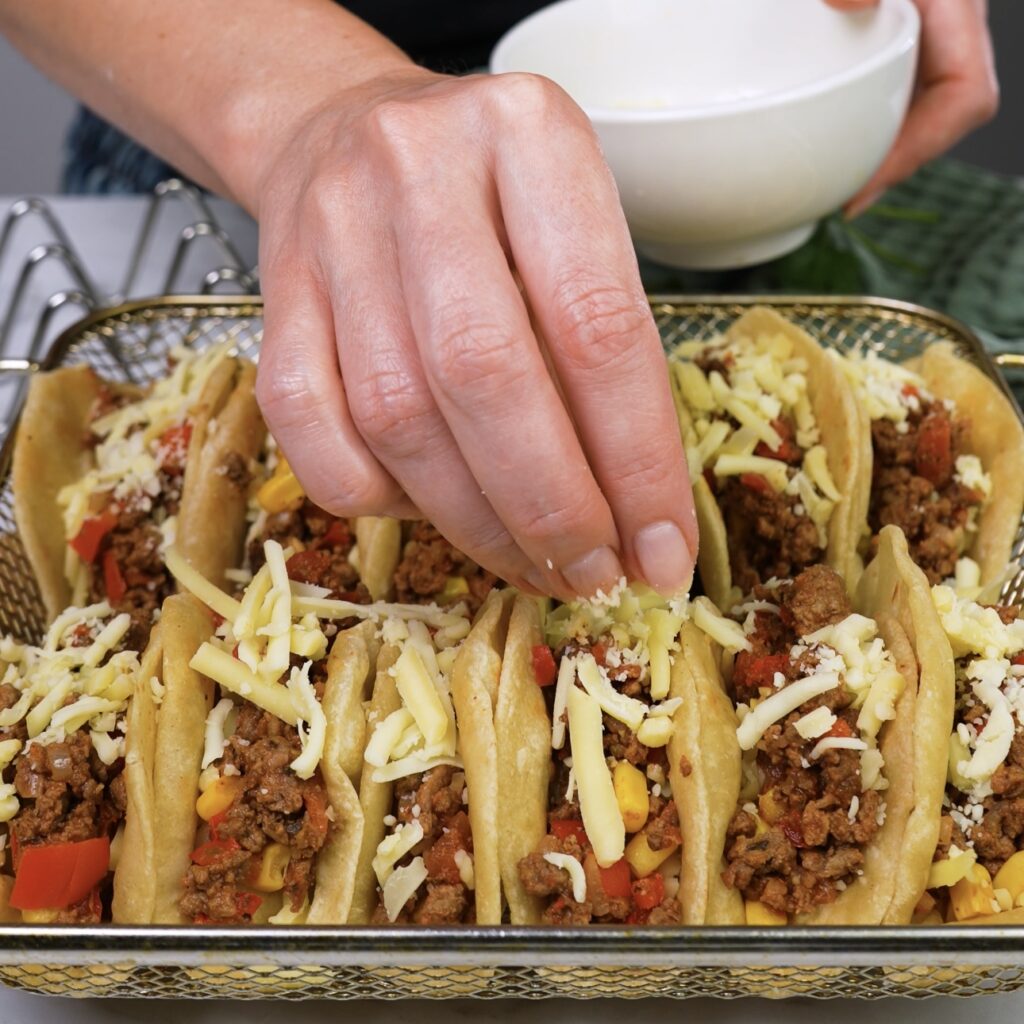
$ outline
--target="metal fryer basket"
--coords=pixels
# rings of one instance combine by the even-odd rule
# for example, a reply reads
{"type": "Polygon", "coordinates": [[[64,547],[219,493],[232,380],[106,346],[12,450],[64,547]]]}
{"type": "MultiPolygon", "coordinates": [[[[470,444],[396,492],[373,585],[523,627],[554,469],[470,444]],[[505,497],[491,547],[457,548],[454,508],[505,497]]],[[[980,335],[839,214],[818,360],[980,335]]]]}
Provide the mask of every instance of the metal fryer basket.
{"type": "MultiPolygon", "coordinates": [[[[0,982],[27,990],[63,995],[304,999],[599,996],[846,997],[965,995],[1010,991],[1024,987],[1024,928],[640,928],[536,929],[514,928],[346,928],[68,927],[0,925],[0,982]]],[[[0,361],[0,376],[86,361],[107,378],[145,382],[163,371],[168,350],[179,343],[201,346],[230,336],[241,353],[255,354],[260,343],[262,302],[252,297],[160,298],[98,313],[62,334],[41,366],[15,360],[0,361]]],[[[909,358],[937,340],[948,340],[1010,393],[976,337],[959,322],[917,306],[863,298],[804,297],[779,299],[658,296],[650,300],[665,343],[714,335],[758,301],[775,307],[828,344],[846,349],[870,347],[895,358],[909,358]]],[[[15,528],[9,474],[13,432],[0,450],[0,631],[37,641],[46,627],[45,616],[15,528]]],[[[1019,602],[1024,592],[1024,570],[1004,587],[1004,598],[1019,602]]],[[[1024,527],[1014,548],[1015,558],[1024,550],[1024,527]]]]}

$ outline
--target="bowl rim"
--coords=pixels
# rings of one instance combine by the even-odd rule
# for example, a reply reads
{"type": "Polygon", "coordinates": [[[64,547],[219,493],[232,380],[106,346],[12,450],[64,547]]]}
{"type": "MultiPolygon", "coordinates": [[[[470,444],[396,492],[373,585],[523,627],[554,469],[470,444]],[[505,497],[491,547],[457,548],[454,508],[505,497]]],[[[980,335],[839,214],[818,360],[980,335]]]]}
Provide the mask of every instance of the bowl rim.
{"type": "MultiPolygon", "coordinates": [[[[816,97],[866,77],[881,67],[917,49],[920,32],[920,14],[912,0],[881,0],[881,4],[894,8],[900,15],[902,21],[890,42],[871,56],[839,72],[793,87],[771,91],[754,97],[688,106],[677,106],[652,109],[619,109],[578,103],[592,121],[604,124],[652,123],[710,119],[748,113],[816,97]]],[[[512,73],[518,70],[503,65],[512,46],[539,21],[549,16],[554,9],[585,4],[593,0],[557,0],[518,22],[503,35],[492,50],[489,61],[490,74],[512,73]]]]}

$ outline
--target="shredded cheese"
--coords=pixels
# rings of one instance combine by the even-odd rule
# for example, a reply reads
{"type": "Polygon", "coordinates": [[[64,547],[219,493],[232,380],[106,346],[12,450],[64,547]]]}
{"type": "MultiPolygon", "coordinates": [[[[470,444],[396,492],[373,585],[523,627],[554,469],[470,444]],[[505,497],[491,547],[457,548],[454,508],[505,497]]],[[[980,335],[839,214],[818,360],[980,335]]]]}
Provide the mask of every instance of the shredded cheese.
{"type": "Polygon", "coordinates": [[[572,884],[573,899],[578,903],[583,903],[587,897],[587,888],[586,877],[582,866],[578,860],[570,855],[559,853],[544,853],[543,860],[555,867],[565,870],[570,877],[572,884]]]}

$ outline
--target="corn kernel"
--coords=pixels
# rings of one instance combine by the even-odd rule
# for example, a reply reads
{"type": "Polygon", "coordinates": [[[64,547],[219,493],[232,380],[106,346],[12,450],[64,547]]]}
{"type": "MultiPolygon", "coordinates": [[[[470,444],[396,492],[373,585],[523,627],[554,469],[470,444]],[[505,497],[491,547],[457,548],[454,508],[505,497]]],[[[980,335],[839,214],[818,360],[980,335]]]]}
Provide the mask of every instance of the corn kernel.
{"type": "Polygon", "coordinates": [[[646,823],[649,813],[649,800],[646,777],[639,769],[627,762],[620,762],[614,768],[612,777],[615,794],[626,832],[631,833],[638,832],[646,823]]]}
{"type": "Polygon", "coordinates": [[[1007,889],[994,886],[994,897],[999,906],[1001,911],[1007,911],[1013,909],[1013,898],[1011,894],[1007,889]]]}
{"type": "Polygon", "coordinates": [[[966,876],[950,888],[951,907],[956,920],[960,921],[979,916],[988,915],[993,912],[994,891],[991,877],[983,865],[975,863],[966,876]]]}
{"type": "Polygon", "coordinates": [[[760,817],[769,825],[773,825],[787,813],[787,807],[779,798],[774,789],[769,789],[758,797],[758,808],[760,817]]]}
{"type": "Polygon", "coordinates": [[[196,811],[200,818],[207,821],[222,812],[227,810],[242,791],[244,784],[242,776],[230,776],[220,775],[201,793],[196,803],[196,811]]]}
{"type": "Polygon", "coordinates": [[[745,916],[746,924],[752,926],[785,926],[788,922],[787,915],[775,911],[758,901],[746,900],[745,905],[745,916]]]}
{"type": "Polygon", "coordinates": [[[284,877],[290,858],[289,848],[280,843],[271,843],[263,851],[258,873],[251,886],[259,892],[278,892],[284,887],[284,877]]]}
{"type": "Polygon", "coordinates": [[[638,832],[625,847],[624,857],[630,866],[635,877],[642,878],[654,873],[678,848],[678,844],[671,844],[663,849],[653,850],[649,846],[646,833],[638,832]]]}
{"type": "Polygon", "coordinates": [[[930,868],[927,884],[928,889],[954,886],[963,879],[967,877],[977,858],[973,849],[967,849],[955,857],[933,862],[930,868]]]}
{"type": "Polygon", "coordinates": [[[281,458],[272,476],[261,485],[257,493],[257,500],[261,507],[271,514],[286,511],[300,505],[305,495],[301,485],[285,459],[281,458]]]}
{"type": "Polygon", "coordinates": [[[440,596],[443,598],[449,598],[458,597],[469,593],[469,588],[467,580],[463,577],[459,576],[450,576],[446,579],[445,584],[440,596]]]}
{"type": "Polygon", "coordinates": [[[59,913],[58,908],[45,908],[47,909],[21,910],[21,918],[24,923],[31,924],[49,924],[55,921],[59,913]]]}
{"type": "Polygon", "coordinates": [[[994,887],[1005,889],[1009,892],[1015,905],[1024,892],[1024,850],[1011,856],[998,871],[993,881],[994,887]]]}

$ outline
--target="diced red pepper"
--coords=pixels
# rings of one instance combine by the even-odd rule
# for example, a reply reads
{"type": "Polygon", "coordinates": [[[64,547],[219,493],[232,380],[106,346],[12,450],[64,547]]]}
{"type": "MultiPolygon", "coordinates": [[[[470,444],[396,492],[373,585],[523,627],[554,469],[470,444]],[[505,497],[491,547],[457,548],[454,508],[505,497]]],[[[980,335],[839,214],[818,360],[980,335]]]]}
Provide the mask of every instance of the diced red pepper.
{"type": "Polygon", "coordinates": [[[531,653],[535,680],[538,686],[545,687],[552,685],[556,681],[557,667],[551,650],[547,645],[539,644],[533,646],[531,653]]]}
{"type": "Polygon", "coordinates": [[[1011,659],[1011,665],[1024,665],[1024,651],[1015,655],[1011,659]]]}
{"type": "Polygon", "coordinates": [[[733,672],[733,684],[736,689],[745,689],[750,690],[774,686],[774,677],[776,673],[785,673],[790,663],[789,655],[785,653],[774,655],[756,655],[747,651],[741,651],[736,655],[733,672]]]}
{"type": "Polygon", "coordinates": [[[460,850],[466,851],[468,847],[469,822],[465,812],[459,812],[445,823],[446,829],[423,854],[424,865],[430,879],[439,879],[450,884],[460,884],[461,874],[455,857],[460,850]]]}
{"type": "Polygon", "coordinates": [[[187,420],[181,424],[170,427],[160,436],[157,446],[157,461],[163,470],[173,475],[183,472],[192,435],[192,423],[187,420]]]}
{"type": "Polygon", "coordinates": [[[665,897],[665,890],[664,877],[657,871],[644,878],[638,879],[632,883],[632,893],[635,906],[641,910],[650,910],[660,905],[665,897]]]}
{"type": "Polygon", "coordinates": [[[106,595],[111,604],[116,605],[125,595],[127,586],[119,566],[113,549],[108,549],[103,555],[103,572],[106,595]]]}
{"type": "Polygon", "coordinates": [[[212,617],[213,627],[215,631],[226,621],[223,616],[216,612],[212,612],[212,617]]]}
{"type": "Polygon", "coordinates": [[[117,516],[113,509],[107,509],[98,516],[88,517],[83,521],[79,531],[73,539],[68,542],[70,546],[84,562],[91,564],[96,561],[102,541],[111,530],[116,526],[117,516]]]}
{"type": "Polygon", "coordinates": [[[853,736],[853,729],[845,719],[838,718],[827,734],[829,736],[834,737],[847,738],[853,736]]]}
{"type": "Polygon", "coordinates": [[[252,916],[262,904],[263,898],[256,893],[248,892],[236,893],[235,901],[236,912],[239,917],[252,916]]]}
{"type": "Polygon", "coordinates": [[[335,519],[325,533],[316,542],[317,548],[342,548],[348,546],[351,537],[348,525],[344,519],[335,519]]]}
{"type": "Polygon", "coordinates": [[[582,821],[574,818],[551,818],[550,823],[550,833],[561,841],[570,837],[576,838],[582,848],[587,849],[590,845],[582,821]]]}
{"type": "Polygon", "coordinates": [[[950,418],[944,411],[931,413],[922,420],[918,433],[914,453],[915,469],[918,475],[926,479],[937,487],[944,485],[951,477],[953,469],[952,446],[952,430],[950,418]]]}
{"type": "Polygon", "coordinates": [[[207,823],[210,836],[212,840],[219,840],[222,838],[217,831],[226,819],[227,809],[212,816],[207,823]]]}
{"type": "Polygon", "coordinates": [[[778,825],[781,830],[788,840],[797,848],[802,848],[807,845],[804,836],[802,825],[801,813],[798,811],[792,811],[779,820],[778,825]]]}
{"type": "Polygon", "coordinates": [[[310,548],[291,555],[286,562],[286,568],[289,579],[297,582],[314,583],[329,569],[331,561],[331,554],[324,550],[310,548]]]}
{"type": "Polygon", "coordinates": [[[598,665],[603,667],[605,666],[606,646],[602,643],[594,643],[591,648],[591,653],[598,665]]]}
{"type": "Polygon", "coordinates": [[[904,396],[909,397],[920,398],[920,394],[917,387],[909,383],[902,386],[901,392],[904,396]]]}
{"type": "Polygon", "coordinates": [[[754,473],[744,473],[739,476],[740,483],[749,489],[761,494],[769,494],[772,490],[771,485],[763,475],[754,473]]]}
{"type": "Polygon", "coordinates": [[[774,451],[766,442],[759,442],[753,451],[756,456],[774,459],[791,464],[799,464],[802,460],[803,454],[800,448],[792,441],[793,431],[789,422],[780,418],[771,421],[771,425],[781,439],[781,445],[774,451]]]}
{"type": "Polygon", "coordinates": [[[14,885],[9,900],[11,906],[21,910],[31,910],[67,907],[84,899],[105,877],[109,869],[110,843],[106,836],[77,842],[29,846],[20,849],[14,885]]]}
{"type": "Polygon", "coordinates": [[[631,894],[631,876],[628,862],[623,858],[608,868],[599,868],[602,887],[609,898],[629,898],[631,894]]]}
{"type": "Polygon", "coordinates": [[[191,861],[200,866],[208,866],[216,863],[227,855],[240,849],[239,843],[231,837],[226,839],[212,839],[201,845],[190,854],[191,861]]]}

